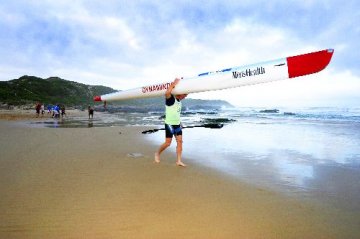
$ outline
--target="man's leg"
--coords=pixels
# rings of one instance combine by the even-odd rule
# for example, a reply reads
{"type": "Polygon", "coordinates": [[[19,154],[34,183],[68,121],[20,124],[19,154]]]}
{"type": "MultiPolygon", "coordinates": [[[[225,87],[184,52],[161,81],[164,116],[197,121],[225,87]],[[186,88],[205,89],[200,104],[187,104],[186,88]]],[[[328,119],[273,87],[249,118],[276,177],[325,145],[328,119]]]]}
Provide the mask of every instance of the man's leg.
{"type": "Polygon", "coordinates": [[[182,135],[177,135],[176,137],[177,145],[176,149],[177,157],[176,165],[186,167],[186,166],[182,161],[182,143],[183,143],[182,139],[182,135]]]}
{"type": "Polygon", "coordinates": [[[166,138],[164,143],[160,146],[158,150],[155,154],[155,161],[156,163],[160,163],[160,155],[165,149],[171,145],[172,139],[173,138],[166,138]]]}

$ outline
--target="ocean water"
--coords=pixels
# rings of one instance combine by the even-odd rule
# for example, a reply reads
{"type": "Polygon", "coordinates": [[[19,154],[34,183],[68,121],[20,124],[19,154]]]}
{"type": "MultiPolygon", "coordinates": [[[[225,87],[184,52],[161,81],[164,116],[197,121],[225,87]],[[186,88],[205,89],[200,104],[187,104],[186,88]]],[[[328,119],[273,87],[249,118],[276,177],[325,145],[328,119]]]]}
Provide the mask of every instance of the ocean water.
{"type": "MultiPolygon", "coordinates": [[[[219,129],[198,128],[184,129],[184,149],[183,156],[186,163],[190,164],[195,163],[221,172],[239,180],[262,187],[266,187],[295,197],[302,196],[329,203],[334,206],[351,211],[360,211],[360,109],[316,108],[292,109],[281,109],[276,113],[260,113],[261,109],[250,108],[224,110],[215,114],[208,114],[204,113],[184,115],[184,124],[194,125],[219,119],[215,122],[225,121],[223,128],[219,129]]],[[[146,137],[160,144],[164,139],[164,132],[158,132],[146,137]]],[[[174,153],[175,160],[175,142],[171,149],[174,153]]]]}
{"type": "MultiPolygon", "coordinates": [[[[185,163],[190,165],[197,164],[225,174],[235,179],[261,187],[265,187],[294,196],[300,195],[328,202],[340,208],[360,212],[360,108],[299,108],[295,109],[281,108],[264,112],[259,108],[233,108],[216,111],[195,111],[185,110],[182,120],[184,126],[195,126],[207,123],[220,123],[224,125],[221,129],[197,128],[184,129],[183,139],[184,145],[183,155],[185,163]]],[[[96,114],[93,120],[78,118],[70,118],[38,123],[43,126],[56,128],[87,127],[105,127],[131,125],[144,125],[156,129],[163,127],[163,112],[151,112],[147,113],[102,113],[96,114]]],[[[164,140],[164,130],[149,134],[145,134],[141,136],[154,143],[154,152],[164,140]]],[[[169,160],[175,160],[175,141],[168,151],[174,152],[174,158],[169,160]]]]}

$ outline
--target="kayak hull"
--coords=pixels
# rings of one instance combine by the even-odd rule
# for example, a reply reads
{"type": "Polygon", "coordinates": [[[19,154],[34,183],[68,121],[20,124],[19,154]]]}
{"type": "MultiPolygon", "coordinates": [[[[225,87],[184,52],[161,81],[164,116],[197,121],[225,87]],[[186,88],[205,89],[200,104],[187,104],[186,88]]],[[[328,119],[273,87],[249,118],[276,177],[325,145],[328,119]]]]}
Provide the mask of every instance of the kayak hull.
{"type": "MultiPolygon", "coordinates": [[[[190,78],[183,78],[173,90],[172,94],[186,94],[200,92],[226,89],[269,82],[297,77],[316,73],[324,69],[329,63],[335,50],[331,49],[325,50],[294,56],[279,59],[261,63],[243,66],[229,68],[213,72],[206,72],[190,78]]],[[[170,85],[171,82],[165,82],[141,87],[94,97],[94,101],[112,101],[163,96],[170,85]]]]}

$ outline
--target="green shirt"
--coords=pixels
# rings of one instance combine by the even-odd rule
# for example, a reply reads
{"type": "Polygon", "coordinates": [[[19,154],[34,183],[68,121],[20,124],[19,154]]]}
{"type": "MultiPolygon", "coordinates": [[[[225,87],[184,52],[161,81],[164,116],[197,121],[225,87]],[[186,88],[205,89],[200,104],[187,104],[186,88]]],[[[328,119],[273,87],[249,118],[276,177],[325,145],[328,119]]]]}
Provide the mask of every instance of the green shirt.
{"type": "Polygon", "coordinates": [[[169,125],[180,125],[180,117],[182,105],[182,103],[173,96],[171,96],[175,98],[174,100],[174,104],[173,104],[170,106],[166,105],[165,116],[165,123],[169,125]]]}

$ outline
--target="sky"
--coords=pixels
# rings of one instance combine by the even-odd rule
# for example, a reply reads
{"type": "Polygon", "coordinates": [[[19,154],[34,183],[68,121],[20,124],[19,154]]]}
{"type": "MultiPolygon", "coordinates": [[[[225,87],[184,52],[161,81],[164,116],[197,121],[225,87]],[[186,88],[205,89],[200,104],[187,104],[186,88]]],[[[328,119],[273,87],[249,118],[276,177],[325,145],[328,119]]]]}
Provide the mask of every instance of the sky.
{"type": "Polygon", "coordinates": [[[217,99],[226,100],[235,106],[248,107],[318,107],[322,106],[339,107],[360,107],[360,2],[353,0],[344,1],[328,0],[283,0],[252,0],[234,1],[226,0],[142,1],[90,0],[86,1],[68,0],[55,1],[49,0],[1,0],[0,9],[0,81],[16,79],[24,75],[30,75],[46,78],[53,76],[86,84],[108,86],[118,90],[124,90],[151,84],[171,81],[176,77],[190,77],[204,72],[245,65],[331,48],[335,51],[332,60],[326,69],[319,73],[294,79],[224,90],[192,94],[188,97],[200,99],[217,99]]]}

